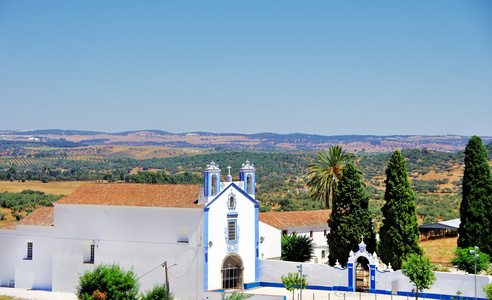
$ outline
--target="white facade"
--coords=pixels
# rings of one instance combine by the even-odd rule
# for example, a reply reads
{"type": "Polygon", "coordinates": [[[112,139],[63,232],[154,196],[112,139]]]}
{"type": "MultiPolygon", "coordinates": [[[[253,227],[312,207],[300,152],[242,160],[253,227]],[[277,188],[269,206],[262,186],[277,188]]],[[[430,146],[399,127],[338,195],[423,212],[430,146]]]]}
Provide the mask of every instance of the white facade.
{"type": "MultiPolygon", "coordinates": [[[[257,282],[259,278],[259,204],[254,198],[254,166],[247,161],[240,169],[240,182],[220,182],[220,169],[213,163],[206,167],[204,187],[195,186],[118,184],[90,184],[82,186],[69,196],[55,203],[51,213],[53,220],[48,226],[26,225],[17,225],[15,230],[0,229],[0,285],[31,289],[40,289],[61,292],[75,292],[79,277],[86,271],[93,270],[96,265],[118,263],[124,270],[132,270],[139,279],[141,291],[150,289],[156,284],[164,284],[166,279],[162,264],[167,261],[170,289],[178,299],[200,299],[206,290],[241,289],[245,284],[257,282]],[[173,194],[166,198],[162,193],[173,194]]],[[[35,212],[24,220],[35,219],[35,212]]]]}
{"type": "MultiPolygon", "coordinates": [[[[171,289],[181,298],[191,299],[199,296],[197,289],[186,288],[192,283],[196,287],[202,280],[202,268],[201,259],[203,252],[201,245],[202,221],[203,213],[202,209],[179,208],[141,207],[56,204],[54,225],[56,232],[53,250],[53,281],[52,290],[62,292],[73,292],[79,277],[85,270],[92,270],[97,264],[118,262],[125,270],[133,269],[137,276],[141,276],[151,270],[167,261],[168,265],[174,267],[169,268],[169,275],[176,277],[169,280],[171,289]],[[94,261],[90,262],[91,245],[94,245],[94,261]]],[[[165,282],[164,269],[161,268],[140,278],[141,290],[151,289],[154,284],[165,282]]]]}

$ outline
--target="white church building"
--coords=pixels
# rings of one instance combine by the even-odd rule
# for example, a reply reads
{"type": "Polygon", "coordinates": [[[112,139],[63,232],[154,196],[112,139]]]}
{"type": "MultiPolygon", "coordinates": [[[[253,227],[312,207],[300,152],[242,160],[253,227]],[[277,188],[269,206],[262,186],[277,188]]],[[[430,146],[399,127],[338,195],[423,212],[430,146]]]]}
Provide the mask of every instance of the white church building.
{"type": "Polygon", "coordinates": [[[165,282],[164,268],[157,268],[167,261],[170,287],[178,299],[200,299],[203,291],[222,289],[242,288],[259,281],[260,250],[264,259],[280,256],[280,230],[259,222],[259,204],[255,199],[255,166],[247,161],[239,170],[239,181],[233,182],[230,173],[222,183],[219,166],[212,161],[204,171],[204,185],[140,184],[107,184],[89,183],[80,187],[68,196],[54,203],[54,208],[45,207],[37,210],[13,227],[0,229],[0,286],[12,286],[31,289],[41,289],[64,292],[75,292],[80,274],[102,263],[118,263],[126,270],[132,269],[139,278],[142,291],[165,282]],[[263,231],[260,243],[260,227],[263,231]]]}

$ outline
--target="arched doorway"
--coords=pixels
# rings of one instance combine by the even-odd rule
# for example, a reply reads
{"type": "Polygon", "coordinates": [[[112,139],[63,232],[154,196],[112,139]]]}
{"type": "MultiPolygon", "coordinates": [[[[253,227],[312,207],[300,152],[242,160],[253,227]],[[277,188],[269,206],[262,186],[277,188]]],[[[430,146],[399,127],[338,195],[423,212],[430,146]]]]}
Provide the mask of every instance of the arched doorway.
{"type": "Polygon", "coordinates": [[[376,290],[376,270],[379,266],[378,258],[376,253],[371,254],[367,252],[365,243],[363,241],[363,237],[361,237],[362,241],[359,245],[359,250],[356,252],[350,252],[347,264],[348,274],[348,287],[349,291],[360,291],[358,290],[367,291],[374,293],[376,290]]]}
{"type": "Polygon", "coordinates": [[[230,254],[224,258],[222,265],[222,288],[226,290],[227,289],[243,289],[243,272],[244,268],[242,260],[237,254],[230,254]]]}
{"type": "Polygon", "coordinates": [[[363,256],[361,256],[357,258],[356,272],[356,291],[359,292],[368,292],[370,288],[369,271],[369,262],[367,258],[363,256]]]}

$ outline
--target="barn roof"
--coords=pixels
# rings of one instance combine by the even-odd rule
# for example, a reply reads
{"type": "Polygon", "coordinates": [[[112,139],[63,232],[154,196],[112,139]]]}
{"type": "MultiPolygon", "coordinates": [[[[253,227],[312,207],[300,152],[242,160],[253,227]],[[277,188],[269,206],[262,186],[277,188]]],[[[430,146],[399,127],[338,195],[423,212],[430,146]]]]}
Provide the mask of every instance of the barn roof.
{"type": "Polygon", "coordinates": [[[460,219],[455,219],[453,220],[443,221],[419,226],[420,231],[426,231],[438,229],[451,229],[456,230],[459,228],[460,224],[460,219]]]}

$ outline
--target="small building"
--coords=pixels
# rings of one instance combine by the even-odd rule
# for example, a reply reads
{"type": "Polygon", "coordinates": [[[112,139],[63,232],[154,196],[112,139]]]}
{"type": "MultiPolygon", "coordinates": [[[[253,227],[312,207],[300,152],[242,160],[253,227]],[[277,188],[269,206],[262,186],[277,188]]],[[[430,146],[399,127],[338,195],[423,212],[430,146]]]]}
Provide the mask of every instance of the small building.
{"type": "Polygon", "coordinates": [[[460,224],[460,219],[452,219],[454,220],[443,221],[419,226],[420,240],[434,239],[448,237],[453,237],[458,236],[458,231],[460,224]]]}
{"type": "Polygon", "coordinates": [[[298,211],[276,212],[263,212],[259,214],[260,221],[280,231],[282,235],[285,235],[295,233],[299,235],[304,235],[310,237],[314,243],[314,256],[311,262],[316,263],[326,263],[328,260],[328,249],[326,237],[329,233],[329,229],[327,223],[331,213],[331,210],[314,210],[310,211],[298,211]]]}

